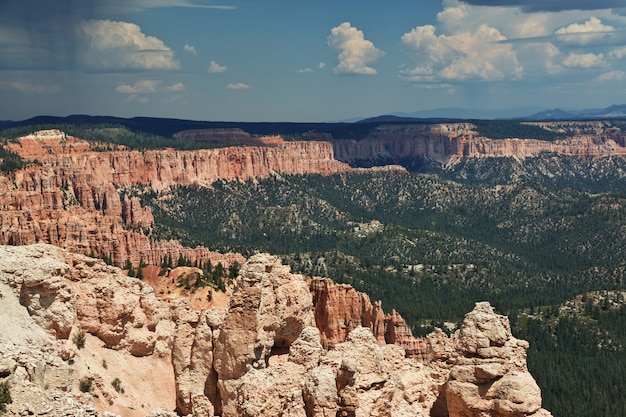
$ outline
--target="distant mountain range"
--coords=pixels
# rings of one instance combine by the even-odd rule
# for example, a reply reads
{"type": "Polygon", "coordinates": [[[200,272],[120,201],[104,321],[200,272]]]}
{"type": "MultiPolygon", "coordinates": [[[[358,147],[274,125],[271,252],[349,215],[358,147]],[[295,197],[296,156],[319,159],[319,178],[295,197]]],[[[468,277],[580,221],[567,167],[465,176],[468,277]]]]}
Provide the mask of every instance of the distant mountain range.
{"type": "Polygon", "coordinates": [[[332,123],[318,122],[241,122],[203,121],[145,117],[124,118],[108,116],[72,115],[66,117],[46,116],[38,116],[22,121],[0,121],[0,129],[34,125],[71,124],[105,124],[122,125],[132,130],[152,133],[167,136],[179,131],[189,129],[224,128],[240,128],[251,134],[279,134],[288,135],[311,131],[334,134],[340,133],[340,136],[358,138],[362,137],[368,132],[370,127],[362,125],[400,123],[423,123],[452,122],[462,120],[531,120],[535,121],[568,120],[626,119],[626,103],[599,109],[568,110],[562,109],[547,109],[539,107],[524,107],[494,110],[487,110],[460,108],[446,108],[418,111],[411,113],[395,113],[360,119],[355,119],[332,123]]]}
{"type": "Polygon", "coordinates": [[[565,109],[547,109],[539,107],[524,107],[493,110],[489,110],[458,108],[447,108],[419,111],[411,113],[396,113],[386,116],[380,116],[365,120],[370,121],[383,121],[388,122],[395,117],[397,121],[407,121],[411,119],[428,119],[465,120],[478,119],[482,120],[497,119],[528,120],[534,120],[538,121],[549,120],[573,120],[596,119],[605,119],[626,118],[626,104],[621,104],[599,109],[595,108],[579,110],[565,109]]]}

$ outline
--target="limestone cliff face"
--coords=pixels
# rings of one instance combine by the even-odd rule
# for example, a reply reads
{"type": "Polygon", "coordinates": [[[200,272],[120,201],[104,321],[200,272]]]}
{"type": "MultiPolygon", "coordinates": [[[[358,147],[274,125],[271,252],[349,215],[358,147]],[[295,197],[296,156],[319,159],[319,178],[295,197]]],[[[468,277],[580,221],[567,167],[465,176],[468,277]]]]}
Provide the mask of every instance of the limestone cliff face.
{"type": "Polygon", "coordinates": [[[364,140],[334,140],[333,145],[337,159],[351,163],[359,160],[400,159],[415,157],[427,157],[444,164],[454,163],[464,158],[479,157],[511,157],[519,159],[535,156],[543,152],[550,152],[572,156],[587,157],[626,156],[626,146],[624,146],[624,135],[613,131],[603,131],[596,134],[576,134],[565,139],[552,142],[532,139],[491,139],[479,136],[472,125],[468,123],[448,123],[446,124],[402,125],[395,126],[391,125],[381,126],[375,129],[364,140]]]}
{"type": "Polygon", "coordinates": [[[323,348],[321,336],[327,329],[314,327],[314,301],[304,276],[293,274],[275,257],[265,254],[254,255],[242,268],[228,308],[194,311],[185,300],[161,301],[146,283],[123,275],[118,268],[105,265],[102,261],[71,253],[49,245],[0,247],[0,378],[9,383],[14,403],[8,404],[6,415],[90,416],[105,415],[144,416],[157,407],[168,409],[149,414],[173,416],[172,410],[195,416],[358,416],[503,417],[507,416],[550,417],[550,413],[541,408],[541,392],[526,367],[527,342],[512,337],[507,317],[496,314],[488,303],[480,303],[467,315],[459,331],[449,337],[439,331],[427,336],[432,354],[428,362],[409,357],[400,345],[380,344],[370,328],[357,326],[331,348],[323,348]],[[81,394],[78,381],[92,380],[91,392],[81,394]],[[85,347],[78,347],[73,336],[85,331],[85,347]],[[116,378],[123,392],[109,382],[116,378]]]}
{"type": "Polygon", "coordinates": [[[154,221],[150,210],[141,206],[136,198],[120,197],[120,190],[137,184],[157,191],[175,185],[191,185],[208,186],[218,179],[235,179],[246,180],[278,173],[291,174],[317,173],[327,175],[348,170],[349,166],[334,159],[331,144],[323,142],[288,142],[269,147],[235,147],[195,151],[160,150],[140,152],[116,148],[103,151],[102,145],[94,145],[52,129],[30,135],[8,145],[10,149],[35,163],[9,177],[0,176],[0,244],[22,245],[40,242],[50,243],[80,253],[109,257],[121,266],[129,259],[135,266],[142,262],[159,265],[164,257],[169,254],[175,261],[181,255],[192,260],[221,262],[226,266],[233,261],[232,256],[221,257],[203,248],[184,248],[174,242],[150,242],[149,235],[154,221]]]}

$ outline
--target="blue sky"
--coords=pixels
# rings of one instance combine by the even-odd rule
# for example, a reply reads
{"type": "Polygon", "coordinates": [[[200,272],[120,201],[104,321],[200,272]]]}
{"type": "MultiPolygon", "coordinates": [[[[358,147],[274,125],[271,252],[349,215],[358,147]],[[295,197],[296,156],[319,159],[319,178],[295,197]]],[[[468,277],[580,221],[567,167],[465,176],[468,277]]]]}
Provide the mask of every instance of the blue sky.
{"type": "Polygon", "coordinates": [[[204,120],[251,121],[334,121],[392,113],[455,107],[493,110],[518,107],[587,108],[626,103],[626,8],[623,0],[396,0],[390,1],[358,0],[247,0],[63,0],[0,0],[0,120],[19,120],[38,115],[90,114],[94,115],[171,117],[204,120]]]}

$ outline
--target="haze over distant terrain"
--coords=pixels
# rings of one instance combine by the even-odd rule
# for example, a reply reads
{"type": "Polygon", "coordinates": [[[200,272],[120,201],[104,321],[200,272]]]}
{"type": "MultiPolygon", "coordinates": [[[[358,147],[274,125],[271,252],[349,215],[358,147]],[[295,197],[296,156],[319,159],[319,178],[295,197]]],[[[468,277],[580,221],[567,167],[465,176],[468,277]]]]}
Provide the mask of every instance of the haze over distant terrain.
{"type": "Polygon", "coordinates": [[[37,115],[104,114],[125,117],[139,116],[168,117],[202,120],[257,121],[333,121],[444,108],[487,110],[485,117],[497,118],[499,109],[540,106],[544,109],[565,108],[602,108],[620,102],[626,70],[626,10],[622,1],[505,0],[396,0],[391,8],[387,3],[374,0],[298,2],[225,0],[221,1],[195,0],[120,0],[47,2],[42,0],[8,0],[0,3],[0,95],[0,120],[23,120],[37,115]]]}

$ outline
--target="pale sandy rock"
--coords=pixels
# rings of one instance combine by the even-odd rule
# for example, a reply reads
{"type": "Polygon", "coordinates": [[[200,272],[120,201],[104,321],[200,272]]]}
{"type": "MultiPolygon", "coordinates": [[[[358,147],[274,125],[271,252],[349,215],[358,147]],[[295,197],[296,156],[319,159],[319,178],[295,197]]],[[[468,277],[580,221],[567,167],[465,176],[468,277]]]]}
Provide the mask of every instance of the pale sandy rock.
{"type": "Polygon", "coordinates": [[[196,394],[192,396],[191,401],[193,413],[193,417],[214,417],[214,408],[212,402],[205,396],[201,394],[196,394]]]}
{"type": "MultiPolygon", "coordinates": [[[[34,245],[26,249],[7,247],[0,247],[0,283],[9,286],[21,305],[26,308],[28,316],[37,324],[58,338],[68,338],[75,318],[75,296],[63,278],[69,269],[68,265],[61,261],[60,251],[45,245],[34,245]]],[[[19,309],[15,307],[10,307],[18,314],[19,309]]]]}
{"type": "Polygon", "coordinates": [[[487,349],[491,347],[499,347],[504,345],[506,341],[512,337],[508,319],[504,316],[496,315],[488,302],[477,303],[473,311],[466,314],[465,318],[456,338],[456,350],[466,354],[478,354],[479,350],[484,349],[484,355],[491,356],[487,349]]]}
{"type": "Polygon", "coordinates": [[[320,366],[311,370],[307,378],[302,384],[303,396],[308,416],[315,417],[333,417],[337,414],[339,397],[337,391],[337,383],[333,369],[328,366],[320,366]]]}
{"type": "Polygon", "coordinates": [[[312,302],[308,287],[302,276],[289,274],[289,266],[284,266],[278,258],[264,254],[254,255],[243,267],[237,280],[237,286],[231,297],[227,313],[215,343],[214,358],[214,367],[220,380],[218,384],[222,401],[224,416],[237,415],[232,401],[236,396],[232,390],[234,385],[228,381],[239,379],[252,369],[262,369],[266,367],[271,355],[282,352],[287,353],[289,347],[298,337],[304,328],[313,325],[312,302]]]}
{"type": "MultiPolygon", "coordinates": [[[[123,349],[136,356],[150,355],[157,349],[161,355],[168,353],[174,329],[169,308],[158,300],[152,288],[140,280],[123,275],[120,271],[97,263],[91,268],[80,268],[80,277],[74,285],[74,290],[81,301],[76,306],[78,324],[80,328],[99,337],[109,348],[123,349]]],[[[74,255],[74,262],[76,266],[84,262],[90,262],[88,258],[74,255]]]]}
{"type": "Polygon", "coordinates": [[[445,394],[449,416],[473,416],[477,417],[524,416],[541,413],[541,392],[535,381],[526,368],[526,351],[528,343],[514,338],[511,333],[508,318],[495,313],[489,303],[477,303],[473,311],[467,314],[460,329],[453,337],[459,356],[452,358],[453,362],[448,381],[445,387],[445,394]]]}
{"type": "Polygon", "coordinates": [[[192,321],[178,321],[172,354],[172,361],[174,368],[176,383],[177,410],[183,414],[197,414],[195,409],[194,400],[199,395],[213,402],[218,402],[217,387],[217,375],[213,368],[213,334],[208,318],[210,310],[204,310],[192,321]]]}
{"type": "Polygon", "coordinates": [[[289,360],[294,363],[305,366],[308,369],[314,368],[319,364],[320,358],[324,351],[321,343],[319,330],[315,327],[310,326],[303,329],[299,337],[291,346],[289,350],[289,360]]]}
{"type": "Polygon", "coordinates": [[[290,408],[293,416],[294,407],[302,411],[301,417],[306,416],[301,385],[305,369],[301,366],[288,361],[272,367],[259,370],[253,369],[242,377],[237,388],[233,414],[229,414],[231,404],[224,404],[223,416],[238,416],[247,417],[274,416],[279,417],[283,415],[283,410],[290,408]]]}

